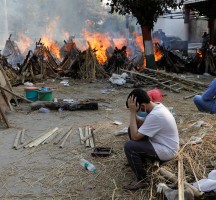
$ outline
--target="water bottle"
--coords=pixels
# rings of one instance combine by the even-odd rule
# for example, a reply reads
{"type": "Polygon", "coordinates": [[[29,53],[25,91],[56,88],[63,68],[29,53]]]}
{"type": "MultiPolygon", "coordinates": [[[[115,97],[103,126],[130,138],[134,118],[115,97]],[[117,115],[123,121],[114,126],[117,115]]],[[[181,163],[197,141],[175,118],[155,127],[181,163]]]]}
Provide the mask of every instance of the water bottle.
{"type": "Polygon", "coordinates": [[[81,160],[80,158],[80,164],[86,169],[93,172],[96,172],[96,168],[93,164],[86,160],[82,158],[81,160]]]}

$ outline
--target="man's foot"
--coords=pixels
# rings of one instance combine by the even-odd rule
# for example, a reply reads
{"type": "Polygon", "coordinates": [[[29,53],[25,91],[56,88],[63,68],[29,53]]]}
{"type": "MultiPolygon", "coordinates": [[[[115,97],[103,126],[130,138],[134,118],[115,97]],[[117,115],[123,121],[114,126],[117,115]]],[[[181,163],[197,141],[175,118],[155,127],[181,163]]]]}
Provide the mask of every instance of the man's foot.
{"type": "Polygon", "coordinates": [[[139,181],[134,181],[132,182],[127,185],[123,187],[123,189],[130,190],[136,190],[144,188],[148,185],[146,182],[141,181],[137,182],[139,181]]]}

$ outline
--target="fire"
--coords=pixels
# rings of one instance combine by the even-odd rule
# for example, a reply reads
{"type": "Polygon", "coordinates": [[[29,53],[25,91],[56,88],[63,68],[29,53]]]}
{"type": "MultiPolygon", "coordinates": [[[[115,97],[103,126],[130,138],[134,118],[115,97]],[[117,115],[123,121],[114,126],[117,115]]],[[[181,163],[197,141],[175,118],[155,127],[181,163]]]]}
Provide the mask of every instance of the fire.
{"type": "Polygon", "coordinates": [[[23,34],[18,34],[18,40],[19,48],[22,54],[26,53],[27,49],[33,44],[33,40],[25,35],[23,34]]]}
{"type": "Polygon", "coordinates": [[[90,44],[92,49],[96,49],[97,51],[95,52],[97,59],[101,65],[102,64],[105,63],[107,59],[106,52],[106,51],[111,45],[111,38],[109,34],[107,33],[91,33],[86,30],[83,30],[83,34],[85,38],[90,44]]]}
{"type": "Polygon", "coordinates": [[[201,58],[202,58],[202,51],[198,49],[197,51],[197,55],[201,58]]]}
{"type": "Polygon", "coordinates": [[[159,61],[162,57],[163,55],[156,45],[154,45],[154,51],[155,61],[159,61]]]}
{"type": "Polygon", "coordinates": [[[59,19],[59,17],[56,17],[48,26],[45,32],[45,35],[42,36],[41,40],[44,45],[57,57],[55,58],[60,58],[60,48],[53,39],[53,30],[56,26],[59,19]]]}
{"type": "Polygon", "coordinates": [[[143,38],[143,36],[142,35],[138,35],[137,31],[136,33],[135,31],[133,34],[135,41],[136,45],[144,52],[143,38]]]}
{"type": "MultiPolygon", "coordinates": [[[[124,46],[127,46],[127,42],[126,38],[120,37],[122,38],[116,39],[112,38],[114,39],[112,39],[115,47],[118,47],[116,48],[120,49],[124,46]]],[[[127,49],[127,54],[128,58],[130,54],[130,51],[128,47],[127,49]]]]}
{"type": "MultiPolygon", "coordinates": [[[[152,39],[154,46],[154,51],[155,61],[157,61],[161,59],[163,55],[160,50],[159,50],[155,44],[158,43],[159,43],[159,39],[158,38],[154,38],[152,39]]],[[[143,42],[143,37],[138,35],[138,34],[136,31],[134,34],[136,44],[140,49],[144,51],[143,42]]],[[[146,63],[145,60],[144,63],[146,63]]],[[[144,66],[146,66],[145,64],[144,66]]]]}

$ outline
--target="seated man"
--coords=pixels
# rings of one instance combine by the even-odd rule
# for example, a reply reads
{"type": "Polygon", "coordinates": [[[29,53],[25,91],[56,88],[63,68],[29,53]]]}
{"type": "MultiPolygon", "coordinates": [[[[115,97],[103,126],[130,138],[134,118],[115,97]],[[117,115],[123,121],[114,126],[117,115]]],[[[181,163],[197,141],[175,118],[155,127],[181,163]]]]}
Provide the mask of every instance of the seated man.
{"type": "Polygon", "coordinates": [[[195,95],[194,99],[193,100],[195,104],[199,111],[212,113],[212,114],[216,113],[216,77],[211,83],[205,92],[201,95],[195,95]]]}
{"type": "Polygon", "coordinates": [[[142,188],[146,186],[146,180],[147,175],[144,169],[144,164],[146,161],[146,157],[154,160],[167,161],[175,157],[178,151],[179,147],[179,137],[177,127],[175,120],[173,116],[167,108],[161,103],[155,103],[151,101],[149,95],[144,90],[140,89],[134,89],[129,95],[126,104],[130,112],[130,133],[131,139],[125,143],[124,150],[129,164],[136,176],[137,180],[125,186],[124,189],[132,190],[136,190],[142,188]],[[146,111],[148,114],[145,119],[145,121],[141,121],[140,118],[137,118],[137,113],[139,110],[146,111]]]}

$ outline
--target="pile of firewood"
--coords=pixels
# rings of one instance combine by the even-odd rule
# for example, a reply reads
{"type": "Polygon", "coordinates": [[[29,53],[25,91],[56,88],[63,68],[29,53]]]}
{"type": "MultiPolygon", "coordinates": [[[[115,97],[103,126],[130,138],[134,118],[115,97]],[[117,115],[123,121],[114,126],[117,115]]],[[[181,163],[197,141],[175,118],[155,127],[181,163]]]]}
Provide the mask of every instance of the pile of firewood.
{"type": "Polygon", "coordinates": [[[108,60],[104,66],[106,72],[110,75],[113,73],[115,73],[120,74],[120,70],[123,69],[128,69],[130,65],[129,58],[128,60],[126,49],[127,51],[127,47],[125,46],[124,46],[120,49],[119,50],[116,46],[112,54],[108,59],[108,60]]]}
{"type": "Polygon", "coordinates": [[[60,75],[66,75],[72,77],[72,78],[87,79],[105,78],[108,77],[107,73],[99,63],[96,57],[95,52],[97,51],[96,49],[92,49],[89,43],[89,48],[82,52],[76,47],[75,43],[73,44],[72,44],[64,59],[60,65],[62,72],[60,75]]]}
{"type": "Polygon", "coordinates": [[[208,48],[203,48],[199,50],[197,50],[195,54],[192,56],[187,57],[189,58],[184,59],[179,56],[173,52],[164,48],[164,47],[157,44],[156,47],[159,51],[161,51],[163,55],[161,59],[155,63],[157,63],[157,68],[159,69],[163,69],[167,72],[181,73],[188,72],[196,74],[200,74],[207,73],[212,75],[216,75],[216,58],[213,53],[212,49],[208,48]]]}

